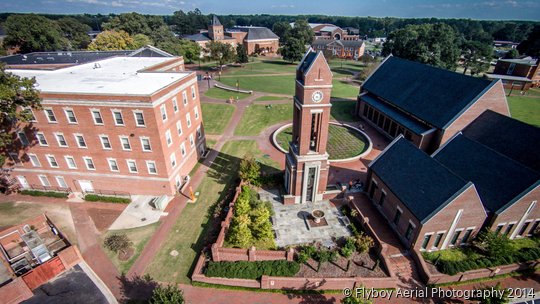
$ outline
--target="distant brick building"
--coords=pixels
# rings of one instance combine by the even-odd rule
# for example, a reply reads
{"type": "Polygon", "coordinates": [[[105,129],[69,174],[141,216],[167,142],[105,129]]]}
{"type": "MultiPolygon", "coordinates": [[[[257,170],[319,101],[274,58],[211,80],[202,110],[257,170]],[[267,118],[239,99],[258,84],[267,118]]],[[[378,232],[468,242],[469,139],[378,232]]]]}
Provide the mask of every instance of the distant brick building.
{"type": "Polygon", "coordinates": [[[356,60],[363,56],[365,51],[365,43],[361,40],[335,40],[319,39],[315,39],[312,44],[312,46],[315,50],[324,52],[327,54],[332,55],[339,58],[352,59],[356,60]]]}
{"type": "Polygon", "coordinates": [[[509,110],[501,81],[495,80],[491,81],[464,75],[423,64],[389,56],[380,65],[368,78],[362,85],[356,108],[357,114],[378,129],[386,136],[392,139],[401,134],[415,145],[428,153],[434,151],[486,110],[489,109],[508,116],[509,110]]]}
{"type": "Polygon", "coordinates": [[[205,151],[205,140],[195,72],[184,72],[183,59],[179,57],[146,58],[132,57],[115,57],[53,71],[33,70],[8,70],[22,77],[35,77],[42,101],[43,110],[33,112],[35,120],[29,125],[19,126],[16,136],[23,152],[10,154],[11,159],[6,165],[13,169],[12,175],[22,188],[69,189],[74,192],[120,191],[135,194],[160,195],[173,195],[188,178],[189,173],[205,151]]]}
{"type": "Polygon", "coordinates": [[[532,87],[540,87],[540,59],[533,59],[530,57],[520,59],[501,59],[497,61],[493,74],[487,74],[486,76],[491,79],[501,79],[502,82],[505,88],[510,89],[525,91],[532,87]]]}

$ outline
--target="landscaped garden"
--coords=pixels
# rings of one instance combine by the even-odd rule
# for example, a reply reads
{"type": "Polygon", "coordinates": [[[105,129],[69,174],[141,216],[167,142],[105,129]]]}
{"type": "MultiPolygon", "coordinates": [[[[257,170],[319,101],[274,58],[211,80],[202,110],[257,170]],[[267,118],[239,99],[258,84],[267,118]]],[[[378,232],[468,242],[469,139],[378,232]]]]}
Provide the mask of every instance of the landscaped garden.
{"type": "Polygon", "coordinates": [[[202,113],[204,121],[204,130],[206,134],[213,135],[219,135],[223,134],[224,130],[229,122],[234,112],[234,105],[224,104],[201,103],[202,113]]]}
{"type": "MultiPolygon", "coordinates": [[[[368,140],[360,133],[352,129],[340,125],[330,124],[329,127],[329,131],[327,147],[327,151],[329,154],[329,159],[333,160],[338,159],[344,159],[357,156],[366,151],[369,145],[368,140]]],[[[289,147],[289,143],[292,139],[292,126],[289,126],[276,135],[276,140],[278,143],[284,150],[288,151],[289,147]]]]}

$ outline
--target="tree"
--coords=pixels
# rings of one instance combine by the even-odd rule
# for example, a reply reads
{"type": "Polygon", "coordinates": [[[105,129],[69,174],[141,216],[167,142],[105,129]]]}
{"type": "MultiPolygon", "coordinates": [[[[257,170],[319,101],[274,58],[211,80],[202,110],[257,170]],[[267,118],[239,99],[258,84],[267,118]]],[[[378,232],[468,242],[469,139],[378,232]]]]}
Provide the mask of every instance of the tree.
{"type": "Polygon", "coordinates": [[[459,50],[456,33],[453,28],[446,24],[442,23],[434,23],[436,24],[408,25],[405,28],[394,31],[389,34],[385,43],[384,43],[382,52],[384,56],[392,54],[401,58],[428,64],[438,67],[453,70],[456,68],[459,55],[459,50]]]}
{"type": "Polygon", "coordinates": [[[131,242],[126,234],[113,234],[109,236],[104,240],[104,244],[106,248],[116,253],[121,252],[125,254],[127,249],[131,246],[131,242]]]}
{"type": "Polygon", "coordinates": [[[236,62],[239,63],[247,63],[249,60],[246,47],[241,43],[237,45],[236,50],[237,57],[236,62]]]}
{"type": "Polygon", "coordinates": [[[490,257],[507,256],[515,250],[507,236],[503,234],[500,235],[494,232],[490,231],[485,231],[481,233],[473,244],[478,248],[486,253],[490,257]]]}
{"type": "Polygon", "coordinates": [[[47,18],[37,15],[29,14],[27,15],[12,15],[7,18],[4,25],[6,35],[3,42],[6,47],[18,48],[20,52],[25,53],[39,51],[50,51],[63,50],[67,48],[69,44],[68,40],[63,37],[60,27],[57,23],[47,18]]]}
{"type": "MultiPolygon", "coordinates": [[[[313,30],[306,19],[300,19],[295,22],[294,26],[290,31],[288,36],[292,38],[298,39],[303,45],[309,45],[312,43],[314,36],[314,32],[313,30]]],[[[286,37],[285,42],[288,40],[286,37]]]]}
{"type": "Polygon", "coordinates": [[[536,58],[540,57],[540,25],[536,25],[532,30],[528,36],[527,39],[520,43],[517,48],[520,54],[525,54],[536,58]]]}
{"type": "Polygon", "coordinates": [[[463,74],[470,70],[471,75],[479,74],[488,70],[489,66],[490,59],[492,55],[492,49],[491,45],[487,44],[477,41],[466,41],[462,44],[461,49],[462,65],[464,69],[463,74]]]}
{"type": "Polygon", "coordinates": [[[152,297],[150,300],[151,304],[184,304],[183,291],[179,289],[176,285],[172,284],[172,285],[160,286],[156,287],[153,291],[152,297]]]}
{"type": "Polygon", "coordinates": [[[250,194],[249,187],[247,186],[242,186],[242,190],[237,199],[234,205],[234,214],[235,216],[248,215],[250,211],[251,207],[250,206],[250,194]]]}
{"type": "Polygon", "coordinates": [[[41,109],[41,99],[39,96],[39,92],[35,87],[35,79],[23,78],[5,71],[4,66],[0,64],[0,109],[1,113],[0,118],[0,150],[2,153],[0,156],[0,167],[5,163],[5,155],[9,152],[16,152],[23,147],[14,145],[15,138],[12,134],[17,130],[24,130],[32,128],[31,123],[27,124],[33,120],[33,114],[29,109],[41,109]]]}
{"type": "Polygon", "coordinates": [[[260,166],[252,154],[246,154],[240,163],[239,176],[243,181],[247,182],[252,185],[257,184],[260,174],[260,166]]]}
{"type": "Polygon", "coordinates": [[[254,238],[258,240],[269,239],[273,238],[272,225],[270,222],[270,211],[262,204],[250,212],[251,218],[251,230],[254,238]]]}
{"type": "Polygon", "coordinates": [[[147,19],[143,15],[133,12],[131,13],[124,13],[117,16],[102,24],[103,29],[108,30],[120,31],[124,31],[131,35],[140,34],[151,35],[152,31],[148,24],[147,19]]]}
{"type": "Polygon", "coordinates": [[[151,45],[153,44],[150,38],[147,36],[143,34],[135,34],[133,37],[133,39],[132,48],[137,49],[143,47],[147,45],[151,45]]]}
{"type": "Polygon", "coordinates": [[[515,49],[512,49],[510,50],[505,54],[504,59],[514,59],[518,57],[519,55],[519,51],[515,49]]]}
{"type": "Polygon", "coordinates": [[[251,221],[249,215],[245,214],[245,215],[236,216],[232,219],[228,234],[228,242],[234,246],[242,248],[247,248],[252,242],[252,236],[251,232],[249,228],[251,221]]]}
{"type": "Polygon", "coordinates": [[[68,39],[70,43],[70,47],[77,50],[82,49],[86,49],[89,44],[90,44],[91,40],[88,33],[91,29],[91,27],[78,21],[77,19],[70,17],[66,17],[56,20],[64,36],[68,39]]]}
{"type": "Polygon", "coordinates": [[[296,61],[300,61],[302,59],[305,52],[305,45],[299,40],[295,38],[288,38],[287,41],[280,51],[283,58],[283,59],[292,63],[296,61]]]}
{"type": "Polygon", "coordinates": [[[364,67],[363,67],[358,76],[359,79],[363,81],[364,81],[376,70],[379,65],[379,63],[369,63],[371,64],[368,64],[364,67]]]}
{"type": "Polygon", "coordinates": [[[125,50],[134,49],[134,39],[126,32],[121,30],[119,31],[104,31],[97,36],[88,47],[89,50],[103,51],[120,50],[125,50]]]}
{"type": "Polygon", "coordinates": [[[290,24],[289,23],[284,21],[274,23],[272,30],[278,37],[279,35],[279,42],[283,44],[285,42],[285,38],[289,36],[292,28],[290,24]]]}
{"type": "Polygon", "coordinates": [[[212,41],[206,44],[206,45],[210,58],[218,62],[220,69],[227,63],[233,62],[236,58],[235,51],[231,45],[227,43],[223,43],[216,41],[212,41]]]}
{"type": "Polygon", "coordinates": [[[509,290],[502,288],[501,284],[500,282],[493,286],[486,286],[479,289],[485,292],[480,293],[488,295],[472,299],[478,301],[482,304],[504,304],[509,303],[509,290]],[[500,295],[501,290],[502,292],[502,296],[498,296],[500,295]],[[491,292],[493,288],[495,292],[491,292]]]}

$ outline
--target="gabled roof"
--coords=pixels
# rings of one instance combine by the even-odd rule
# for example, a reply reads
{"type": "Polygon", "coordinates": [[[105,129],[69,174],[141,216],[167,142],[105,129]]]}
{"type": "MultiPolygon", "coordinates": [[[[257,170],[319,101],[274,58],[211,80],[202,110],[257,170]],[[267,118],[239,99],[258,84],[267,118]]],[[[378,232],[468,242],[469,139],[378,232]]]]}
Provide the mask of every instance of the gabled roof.
{"type": "Polygon", "coordinates": [[[315,60],[319,52],[317,52],[310,48],[306,53],[303,58],[301,62],[299,64],[297,68],[297,70],[305,74],[309,69],[315,60]]]}
{"type": "Polygon", "coordinates": [[[490,148],[540,173],[540,128],[522,122],[517,120],[495,112],[487,110],[466,127],[462,132],[464,136],[490,148]]]}
{"type": "Polygon", "coordinates": [[[499,61],[504,62],[514,63],[519,64],[532,66],[536,66],[538,60],[531,57],[524,57],[526,58],[516,59],[499,59],[499,61]]]}
{"type": "Polygon", "coordinates": [[[472,181],[475,186],[486,209],[497,214],[503,211],[515,201],[523,193],[530,191],[531,187],[540,183],[540,174],[482,144],[468,138],[462,134],[458,134],[440,150],[434,154],[433,158],[464,179],[472,181]]]}
{"type": "Polygon", "coordinates": [[[210,25],[215,26],[220,26],[222,25],[216,15],[214,15],[210,23],[210,25]]]}
{"type": "Polygon", "coordinates": [[[391,56],[385,60],[371,76],[364,83],[362,88],[381,98],[399,109],[441,129],[445,128],[467,109],[487,90],[497,82],[464,75],[424,64],[410,61],[391,56]]]}
{"type": "Polygon", "coordinates": [[[233,31],[238,31],[247,32],[246,38],[244,39],[249,41],[252,40],[262,40],[269,39],[267,40],[274,39],[276,40],[280,38],[279,37],[269,29],[265,27],[242,26],[236,26],[231,29],[228,31],[235,32],[233,31]]]}
{"type": "Polygon", "coordinates": [[[400,135],[375,161],[370,164],[371,169],[390,189],[421,223],[425,223],[449,203],[458,195],[472,185],[453,173],[441,164],[419,149],[400,135]]]}
{"type": "Polygon", "coordinates": [[[184,36],[183,39],[194,41],[209,41],[211,40],[207,32],[203,33],[199,33],[191,35],[184,36]]]}

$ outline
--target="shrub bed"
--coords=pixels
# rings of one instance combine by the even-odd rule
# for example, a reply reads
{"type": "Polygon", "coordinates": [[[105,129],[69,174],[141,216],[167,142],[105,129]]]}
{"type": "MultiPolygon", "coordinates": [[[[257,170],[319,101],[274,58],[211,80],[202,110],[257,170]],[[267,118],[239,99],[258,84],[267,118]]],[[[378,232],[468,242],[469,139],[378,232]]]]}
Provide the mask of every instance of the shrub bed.
{"type": "Polygon", "coordinates": [[[277,261],[260,261],[250,262],[246,261],[230,262],[214,262],[210,261],[204,274],[209,277],[237,278],[242,279],[260,279],[262,275],[286,277],[293,277],[300,269],[300,265],[296,262],[279,260],[277,261]]]}
{"type": "Polygon", "coordinates": [[[94,194],[89,194],[85,195],[84,200],[94,202],[100,201],[101,202],[116,203],[120,203],[127,204],[131,203],[131,199],[127,198],[117,197],[106,196],[102,196],[94,194]]]}
{"type": "Polygon", "coordinates": [[[24,195],[37,196],[53,197],[58,198],[66,198],[68,197],[68,193],[64,192],[43,191],[35,190],[22,190],[20,193],[24,195]]]}

